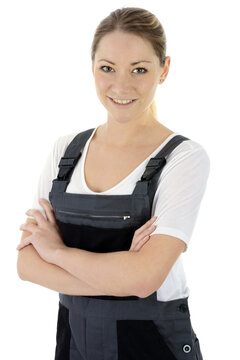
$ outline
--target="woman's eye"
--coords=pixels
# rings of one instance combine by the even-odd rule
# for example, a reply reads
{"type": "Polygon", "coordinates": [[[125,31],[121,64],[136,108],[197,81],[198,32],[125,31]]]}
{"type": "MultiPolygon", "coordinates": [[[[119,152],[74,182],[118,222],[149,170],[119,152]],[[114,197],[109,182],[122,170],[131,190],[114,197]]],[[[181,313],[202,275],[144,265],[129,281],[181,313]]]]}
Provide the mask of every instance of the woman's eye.
{"type": "Polygon", "coordinates": [[[101,69],[105,72],[109,72],[104,70],[102,69],[105,68],[111,69],[111,67],[107,66],[103,66],[99,69],[101,69]]]}
{"type": "MultiPolygon", "coordinates": [[[[136,72],[140,74],[145,74],[148,70],[144,68],[137,68],[133,70],[144,70],[144,72],[140,71],[142,72],[136,72]]],[[[108,71],[103,70],[104,68],[111,69],[113,69],[111,67],[107,66],[103,66],[99,69],[101,69],[105,72],[110,72],[108,71]]]]}
{"type": "Polygon", "coordinates": [[[147,69],[143,68],[137,68],[134,70],[140,70],[138,69],[144,70],[144,72],[140,72],[140,74],[143,74],[147,72],[147,69]]]}

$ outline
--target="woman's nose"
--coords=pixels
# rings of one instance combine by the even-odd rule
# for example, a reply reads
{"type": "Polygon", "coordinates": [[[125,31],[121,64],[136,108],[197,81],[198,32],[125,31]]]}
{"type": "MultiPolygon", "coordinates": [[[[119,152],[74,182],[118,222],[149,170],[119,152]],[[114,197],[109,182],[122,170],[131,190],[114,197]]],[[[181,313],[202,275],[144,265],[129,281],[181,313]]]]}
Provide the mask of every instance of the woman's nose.
{"type": "Polygon", "coordinates": [[[116,93],[120,95],[127,94],[128,94],[131,89],[133,86],[132,80],[129,75],[118,75],[114,80],[114,84],[113,82],[114,88],[116,93]]]}

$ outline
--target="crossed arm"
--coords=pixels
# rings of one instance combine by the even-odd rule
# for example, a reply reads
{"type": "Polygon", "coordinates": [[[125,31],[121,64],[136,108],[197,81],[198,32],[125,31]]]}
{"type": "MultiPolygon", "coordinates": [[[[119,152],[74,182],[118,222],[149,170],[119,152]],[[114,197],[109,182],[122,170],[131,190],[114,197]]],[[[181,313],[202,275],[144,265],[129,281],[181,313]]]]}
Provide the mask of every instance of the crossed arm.
{"type": "Polygon", "coordinates": [[[99,289],[94,288],[82,280],[79,279],[69,273],[60,267],[53,264],[48,263],[41,258],[38,253],[35,249],[31,243],[29,245],[20,250],[18,256],[18,260],[17,264],[18,274],[21,279],[27,281],[40,285],[60,293],[71,295],[107,295],[99,289]]]}
{"type": "MultiPolygon", "coordinates": [[[[117,278],[117,273],[114,277],[114,269],[110,269],[111,264],[106,265],[106,258],[103,258],[106,254],[109,259],[113,253],[101,254],[94,253],[82,250],[81,259],[76,257],[76,264],[81,262],[81,268],[79,265],[78,275],[88,273],[86,279],[88,282],[77,276],[71,273],[71,266],[69,267],[69,271],[59,265],[49,263],[42,259],[31,243],[18,251],[17,269],[19,277],[23,280],[32,282],[58,292],[71,295],[103,295],[126,296],[136,295],[134,290],[129,289],[129,274],[128,278],[124,279],[124,273],[121,273],[123,286],[121,287],[117,278]],[[107,281],[108,277],[104,272],[105,268],[111,275],[112,283],[107,281]],[[96,255],[101,262],[95,263],[96,259],[96,255]],[[100,266],[105,262],[105,266],[100,266]],[[92,280],[88,280],[90,275],[92,280]]],[[[126,253],[124,258],[127,262],[129,257],[133,257],[136,252],[118,252],[120,260],[122,253],[126,253]]],[[[32,233],[27,231],[23,231],[22,237],[21,241],[32,233]]],[[[132,262],[130,261],[126,270],[128,274],[132,267],[132,262]]],[[[78,255],[75,249],[68,248],[70,252],[72,249],[72,255],[78,255]]],[[[118,261],[119,267],[124,266],[124,263],[118,261]]],[[[67,257],[71,263],[68,264],[72,264],[72,257],[67,257]]],[[[27,222],[33,222],[35,221],[27,218],[27,222]]]]}
{"type": "MultiPolygon", "coordinates": [[[[26,280],[40,285],[64,294],[75,295],[100,295],[129,296],[133,295],[141,297],[146,297],[159,288],[164,281],[174,263],[185,247],[185,243],[181,240],[172,236],[160,234],[156,234],[151,236],[150,240],[137,252],[124,251],[112,253],[93,253],[79,249],[69,248],[63,252],[59,252],[56,258],[59,265],[49,263],[43,260],[31,244],[25,247],[19,251],[17,268],[19,276],[22,280],[26,280]]],[[[31,234],[27,231],[23,231],[22,237],[26,237],[31,234]]]]}
{"type": "MultiPolygon", "coordinates": [[[[30,244],[19,251],[18,258],[18,274],[21,279],[35,283],[61,293],[71,295],[103,295],[126,296],[136,295],[135,292],[121,290],[116,279],[112,285],[108,282],[100,288],[101,283],[99,283],[99,287],[94,287],[88,283],[76,277],[69,272],[54,264],[51,264],[43,260],[31,244],[30,244]],[[110,291],[104,291],[101,289],[107,287],[109,287],[110,291]]],[[[98,278],[95,278],[94,283],[98,283],[98,278]]],[[[103,279],[103,274],[101,278],[103,279]]]]}

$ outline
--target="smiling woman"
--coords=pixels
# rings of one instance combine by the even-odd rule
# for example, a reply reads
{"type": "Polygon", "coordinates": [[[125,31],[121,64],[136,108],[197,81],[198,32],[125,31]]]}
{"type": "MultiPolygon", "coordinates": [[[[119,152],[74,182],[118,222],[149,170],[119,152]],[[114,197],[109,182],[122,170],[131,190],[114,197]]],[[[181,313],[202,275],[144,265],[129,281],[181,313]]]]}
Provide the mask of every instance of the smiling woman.
{"type": "MultiPolygon", "coordinates": [[[[96,32],[92,48],[92,69],[94,76],[98,95],[104,106],[109,104],[108,99],[111,101],[111,105],[108,116],[111,117],[121,116],[121,122],[134,115],[146,118],[148,117],[157,118],[155,102],[153,100],[157,85],[163,81],[167,76],[170,63],[170,58],[165,56],[165,46],[162,47],[161,56],[159,60],[159,53],[155,49],[146,37],[140,36],[134,31],[128,32],[117,27],[103,36],[105,37],[98,38],[98,32],[96,32]],[[122,51],[116,56],[114,49],[116,43],[122,51]],[[147,114],[146,107],[150,104],[151,113],[147,114]],[[119,109],[128,110],[123,112],[118,113],[119,109]],[[117,108],[117,114],[114,113],[114,108],[117,108]],[[132,57],[136,61],[129,61],[132,57]],[[124,100],[124,104],[118,104],[124,100]]],[[[164,31],[161,38],[158,38],[159,45],[164,45],[164,31]]]]}
{"type": "Polygon", "coordinates": [[[97,95],[107,112],[107,121],[102,125],[58,138],[55,143],[42,171],[32,208],[27,214],[35,220],[22,225],[23,236],[19,245],[18,271],[21,278],[60,292],[55,360],[98,359],[139,360],[150,359],[175,360],[179,359],[202,360],[199,341],[192,327],[188,302],[189,293],[182,262],[182,255],[187,249],[206,187],[210,164],[208,154],[200,144],[167,128],[157,120],[154,99],[157,88],[168,75],[171,57],[166,56],[166,39],[163,27],[154,14],[142,8],[126,7],[111,12],[98,26],[94,35],[91,54],[93,74],[97,95]]]}

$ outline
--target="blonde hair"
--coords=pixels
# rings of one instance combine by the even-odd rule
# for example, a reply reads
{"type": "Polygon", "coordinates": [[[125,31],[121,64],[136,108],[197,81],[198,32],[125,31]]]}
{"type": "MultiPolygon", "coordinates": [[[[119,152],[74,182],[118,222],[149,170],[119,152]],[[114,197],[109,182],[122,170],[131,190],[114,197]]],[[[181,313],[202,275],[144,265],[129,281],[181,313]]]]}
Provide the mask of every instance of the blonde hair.
{"type": "Polygon", "coordinates": [[[155,119],[157,119],[158,118],[157,111],[156,103],[155,99],[154,99],[150,106],[151,111],[155,119]]]}
{"type": "MultiPolygon", "coordinates": [[[[151,44],[155,52],[159,59],[160,64],[161,68],[165,64],[166,52],[166,37],[165,32],[162,25],[156,16],[147,10],[142,8],[136,7],[124,7],[114,10],[105,18],[100,22],[96,29],[93,39],[91,47],[91,58],[94,62],[96,52],[100,41],[103,36],[115,30],[119,30],[135,34],[143,38],[148,40],[151,44]]],[[[153,115],[157,120],[157,110],[155,98],[150,106],[153,115]]]]}

